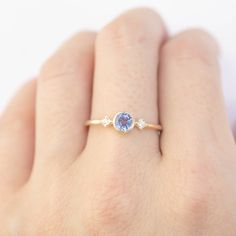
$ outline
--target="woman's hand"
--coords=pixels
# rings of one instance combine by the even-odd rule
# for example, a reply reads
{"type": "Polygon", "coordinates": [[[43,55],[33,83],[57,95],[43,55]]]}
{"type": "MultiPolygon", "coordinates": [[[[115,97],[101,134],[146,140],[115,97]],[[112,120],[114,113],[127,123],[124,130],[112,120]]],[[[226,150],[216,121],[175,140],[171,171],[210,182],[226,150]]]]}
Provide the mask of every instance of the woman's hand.
{"type": "Polygon", "coordinates": [[[236,147],[226,114],[219,79],[218,48],[213,38],[202,30],[189,30],[169,39],[160,17],[153,11],[146,9],[135,9],[124,14],[108,25],[97,34],[89,32],[80,33],[64,44],[44,65],[38,79],[27,84],[16,96],[9,105],[0,121],[0,235],[39,236],[44,235],[93,236],[191,236],[197,235],[216,236],[236,236],[236,147]],[[128,135],[122,135],[110,128],[93,126],[88,130],[84,124],[90,118],[101,118],[107,115],[111,116],[120,111],[127,111],[139,118],[141,117],[152,123],[162,123],[163,131],[160,136],[153,130],[132,130],[128,135]]]}

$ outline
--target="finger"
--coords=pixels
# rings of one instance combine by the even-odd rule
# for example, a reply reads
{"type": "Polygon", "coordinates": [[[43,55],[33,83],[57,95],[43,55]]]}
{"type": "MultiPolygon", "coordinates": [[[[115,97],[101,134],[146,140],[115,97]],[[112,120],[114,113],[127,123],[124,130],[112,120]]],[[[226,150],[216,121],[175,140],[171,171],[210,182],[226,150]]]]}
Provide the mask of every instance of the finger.
{"type": "Polygon", "coordinates": [[[91,89],[93,70],[93,56],[95,33],[85,32],[77,35],[64,44],[46,63],[42,69],[38,83],[37,102],[37,132],[36,155],[36,165],[50,168],[52,163],[54,170],[57,166],[63,168],[69,165],[79,154],[83,149],[86,142],[87,131],[84,126],[85,120],[90,116],[90,109],[91,89]]]}
{"type": "MultiPolygon", "coordinates": [[[[93,92],[92,115],[92,119],[101,118],[107,115],[112,118],[118,111],[125,111],[133,115],[134,118],[142,118],[151,123],[158,123],[157,78],[158,60],[158,52],[165,36],[164,28],[160,18],[154,11],[147,9],[135,9],[124,14],[103,29],[98,36],[96,44],[96,66],[93,92]]],[[[128,147],[131,152],[133,146],[136,151],[149,149],[156,152],[158,151],[158,133],[152,130],[145,130],[138,132],[137,128],[125,136],[120,134],[111,129],[107,129],[96,127],[91,127],[89,137],[89,144],[93,147],[108,151],[108,149],[114,152],[115,148],[120,146],[125,151],[128,147]]]]}
{"type": "Polygon", "coordinates": [[[0,199],[2,200],[7,197],[11,194],[19,189],[27,180],[31,172],[34,154],[34,128],[35,106],[35,90],[36,85],[35,81],[31,81],[24,86],[17,94],[12,100],[6,109],[2,116],[0,120],[0,177],[0,199]]]}
{"type": "Polygon", "coordinates": [[[234,131],[233,135],[234,134],[235,141],[236,139],[236,125],[234,125],[233,133],[234,131]]]}
{"type": "Polygon", "coordinates": [[[160,80],[160,106],[161,120],[164,131],[162,135],[161,146],[164,153],[172,152],[170,156],[179,156],[175,154],[185,152],[187,158],[193,156],[192,153],[198,153],[204,149],[209,151],[213,143],[221,148],[225,147],[226,144],[232,143],[233,139],[225,109],[224,100],[222,94],[220,82],[220,75],[218,61],[219,50],[215,40],[205,32],[200,30],[189,30],[169,40],[163,47],[161,55],[160,80]]]}

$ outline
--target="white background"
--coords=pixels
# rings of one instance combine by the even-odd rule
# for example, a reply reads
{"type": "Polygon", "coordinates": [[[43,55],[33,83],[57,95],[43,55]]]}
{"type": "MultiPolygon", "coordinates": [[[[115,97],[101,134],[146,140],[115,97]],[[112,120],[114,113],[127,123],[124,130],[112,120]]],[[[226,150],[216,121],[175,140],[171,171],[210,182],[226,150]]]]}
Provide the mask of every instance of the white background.
{"type": "Polygon", "coordinates": [[[189,27],[201,27],[206,29],[212,33],[218,40],[222,48],[222,57],[221,61],[224,93],[232,125],[236,117],[236,0],[141,0],[59,0],[0,0],[0,112],[6,103],[16,90],[22,83],[36,75],[42,63],[66,38],[83,29],[98,30],[105,24],[123,11],[132,7],[143,6],[149,6],[155,8],[162,16],[165,20],[171,34],[173,34],[189,27]]]}

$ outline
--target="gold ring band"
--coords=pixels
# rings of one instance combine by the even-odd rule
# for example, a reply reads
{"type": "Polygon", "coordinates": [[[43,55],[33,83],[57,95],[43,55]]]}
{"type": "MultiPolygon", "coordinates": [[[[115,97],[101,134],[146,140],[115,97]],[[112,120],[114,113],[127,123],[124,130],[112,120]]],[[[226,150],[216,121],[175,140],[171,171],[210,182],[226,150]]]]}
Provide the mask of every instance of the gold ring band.
{"type": "Polygon", "coordinates": [[[105,116],[103,119],[99,119],[87,120],[85,124],[86,126],[95,125],[102,125],[103,127],[107,127],[112,126],[118,131],[123,133],[127,133],[133,129],[135,127],[136,127],[140,130],[147,128],[153,129],[159,131],[159,132],[162,131],[162,126],[158,124],[154,124],[148,123],[143,119],[139,119],[135,120],[129,113],[125,112],[118,112],[114,117],[113,119],[110,119],[109,116],[105,116]]]}

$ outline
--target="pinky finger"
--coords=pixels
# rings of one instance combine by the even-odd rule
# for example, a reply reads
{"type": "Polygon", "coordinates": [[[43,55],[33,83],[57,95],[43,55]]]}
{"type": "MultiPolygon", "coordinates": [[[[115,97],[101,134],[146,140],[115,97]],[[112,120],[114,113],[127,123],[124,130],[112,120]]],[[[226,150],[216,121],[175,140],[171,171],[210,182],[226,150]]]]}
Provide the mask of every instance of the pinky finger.
{"type": "Polygon", "coordinates": [[[20,188],[27,180],[31,172],[32,165],[33,161],[34,151],[34,139],[35,95],[36,85],[35,81],[30,81],[20,90],[12,100],[7,107],[5,111],[0,119],[0,201],[3,201],[20,188]]]}

